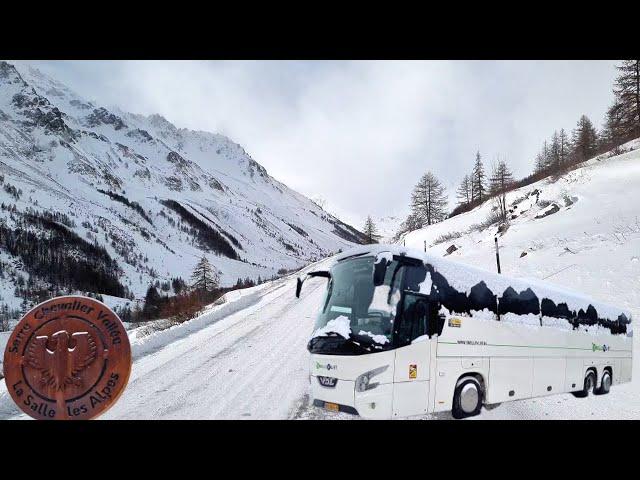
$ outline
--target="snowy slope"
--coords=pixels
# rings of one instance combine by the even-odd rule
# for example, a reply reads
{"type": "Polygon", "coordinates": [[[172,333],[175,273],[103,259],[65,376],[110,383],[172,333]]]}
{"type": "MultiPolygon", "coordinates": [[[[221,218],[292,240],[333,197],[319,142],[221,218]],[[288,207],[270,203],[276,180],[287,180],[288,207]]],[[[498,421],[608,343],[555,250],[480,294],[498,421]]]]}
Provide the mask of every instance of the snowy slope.
{"type": "MultiPolygon", "coordinates": [[[[15,229],[17,220],[29,207],[38,212],[61,212],[68,216],[71,230],[81,238],[105,247],[110,257],[117,262],[123,284],[137,297],[143,296],[149,284],[158,279],[162,282],[178,276],[187,279],[198,258],[205,253],[220,272],[223,285],[234,284],[238,278],[271,278],[281,269],[298,268],[358,242],[358,232],[324,211],[311,201],[274,179],[239,145],[222,135],[178,128],[159,115],[143,116],[104,108],[81,98],[65,86],[28,66],[0,62],[0,173],[3,177],[0,200],[18,211],[0,210],[0,223],[15,229]],[[226,244],[227,254],[205,245],[198,236],[202,229],[226,244]],[[179,208],[195,218],[199,226],[195,229],[178,213],[179,208]],[[112,198],[114,193],[121,196],[121,201],[112,198]]],[[[14,308],[20,304],[14,293],[17,276],[27,281],[30,275],[16,256],[0,250],[0,261],[7,275],[0,279],[0,301],[14,308]]]]}
{"type": "MultiPolygon", "coordinates": [[[[635,319],[640,318],[640,149],[640,140],[625,145],[631,151],[615,157],[602,156],[592,160],[556,181],[544,180],[507,194],[507,204],[511,206],[513,218],[507,231],[498,235],[502,272],[511,276],[540,279],[584,293],[598,300],[630,310],[635,319]]],[[[432,226],[408,233],[399,243],[422,250],[426,241],[428,253],[444,256],[448,247],[455,245],[458,249],[446,258],[495,271],[496,267],[494,238],[498,229],[496,225],[485,228],[473,227],[484,222],[491,213],[492,205],[491,200],[475,209],[432,226]],[[439,237],[460,233],[460,238],[452,238],[437,244],[439,237]]]]}

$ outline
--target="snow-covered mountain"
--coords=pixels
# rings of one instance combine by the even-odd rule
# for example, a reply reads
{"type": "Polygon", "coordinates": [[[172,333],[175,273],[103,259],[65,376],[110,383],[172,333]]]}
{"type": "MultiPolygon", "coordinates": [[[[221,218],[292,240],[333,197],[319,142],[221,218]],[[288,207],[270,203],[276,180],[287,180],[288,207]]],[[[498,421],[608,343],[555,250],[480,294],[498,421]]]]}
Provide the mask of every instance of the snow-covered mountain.
{"type": "Polygon", "coordinates": [[[56,292],[54,285],[63,283],[81,291],[90,291],[117,296],[142,296],[149,285],[157,280],[166,285],[174,277],[186,278],[203,252],[221,273],[221,285],[232,285],[239,278],[269,278],[283,270],[300,267],[360,241],[361,233],[319,208],[315,203],[271,177],[242,147],[222,135],[178,128],[159,115],[143,116],[107,109],[81,98],[64,85],[28,66],[0,62],[0,281],[0,303],[15,308],[26,290],[46,296],[56,292]]]}
{"type": "Polygon", "coordinates": [[[402,215],[386,215],[388,216],[376,217],[373,218],[377,233],[380,237],[380,243],[391,243],[393,238],[398,230],[404,218],[402,215]]]}

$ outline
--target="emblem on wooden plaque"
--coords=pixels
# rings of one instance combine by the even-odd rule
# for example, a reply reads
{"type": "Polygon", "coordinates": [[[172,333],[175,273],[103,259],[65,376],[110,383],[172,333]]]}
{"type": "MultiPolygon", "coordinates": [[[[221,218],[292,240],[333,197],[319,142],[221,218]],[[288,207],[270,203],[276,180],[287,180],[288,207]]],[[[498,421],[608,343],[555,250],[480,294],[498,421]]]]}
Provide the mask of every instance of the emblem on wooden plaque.
{"type": "Polygon", "coordinates": [[[4,372],[7,388],[17,405],[26,413],[36,419],[92,419],[103,413],[115,403],[126,387],[131,369],[131,350],[127,334],[122,323],[116,314],[104,304],[92,298],[77,296],[64,296],[49,300],[35,307],[22,318],[11,334],[4,353],[4,372]]]}

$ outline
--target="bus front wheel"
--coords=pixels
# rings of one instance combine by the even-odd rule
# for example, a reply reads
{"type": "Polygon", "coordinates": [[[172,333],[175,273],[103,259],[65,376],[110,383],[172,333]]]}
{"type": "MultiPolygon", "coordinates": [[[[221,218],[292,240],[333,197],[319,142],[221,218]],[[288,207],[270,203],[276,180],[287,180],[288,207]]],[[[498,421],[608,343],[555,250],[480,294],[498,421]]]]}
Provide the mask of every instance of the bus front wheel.
{"type": "Polygon", "coordinates": [[[482,389],[478,380],[472,377],[467,377],[460,380],[454,392],[452,414],[454,418],[459,419],[474,416],[479,414],[482,406],[482,389]]]}

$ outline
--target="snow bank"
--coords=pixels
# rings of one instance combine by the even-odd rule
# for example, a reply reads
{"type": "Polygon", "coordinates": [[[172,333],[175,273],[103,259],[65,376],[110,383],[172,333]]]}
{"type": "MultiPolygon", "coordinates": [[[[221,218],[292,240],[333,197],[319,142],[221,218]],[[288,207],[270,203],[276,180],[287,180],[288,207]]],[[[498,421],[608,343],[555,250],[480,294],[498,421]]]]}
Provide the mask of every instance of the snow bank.
{"type": "Polygon", "coordinates": [[[140,337],[133,331],[129,333],[133,356],[134,360],[154,352],[170,343],[187,336],[230,315],[250,306],[259,301],[265,288],[273,285],[269,282],[251,288],[236,290],[227,293],[214,303],[208,306],[201,315],[183,323],[147,336],[140,337]]]}

